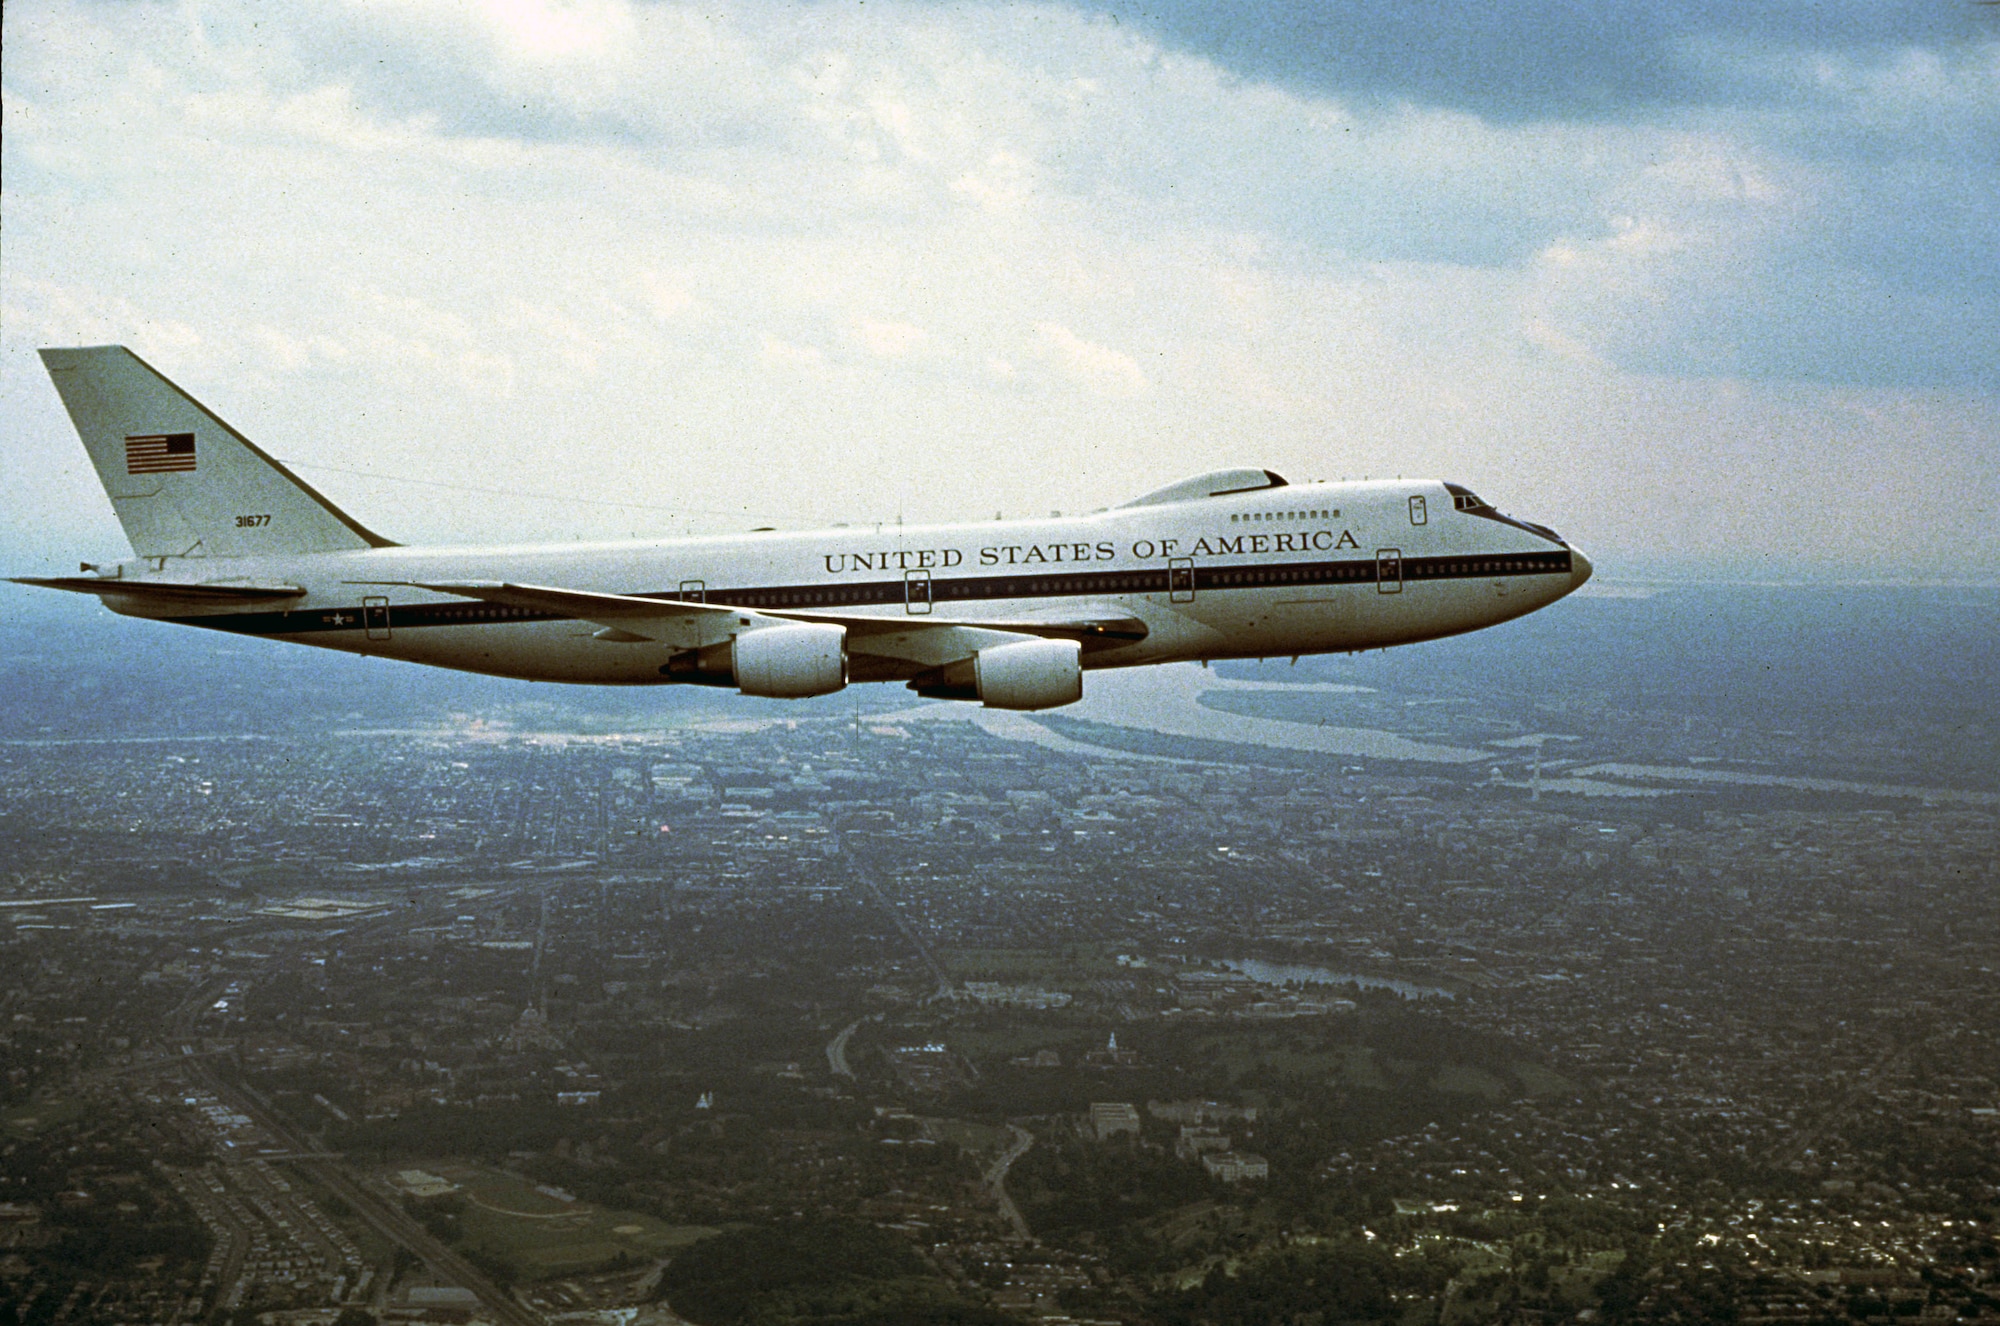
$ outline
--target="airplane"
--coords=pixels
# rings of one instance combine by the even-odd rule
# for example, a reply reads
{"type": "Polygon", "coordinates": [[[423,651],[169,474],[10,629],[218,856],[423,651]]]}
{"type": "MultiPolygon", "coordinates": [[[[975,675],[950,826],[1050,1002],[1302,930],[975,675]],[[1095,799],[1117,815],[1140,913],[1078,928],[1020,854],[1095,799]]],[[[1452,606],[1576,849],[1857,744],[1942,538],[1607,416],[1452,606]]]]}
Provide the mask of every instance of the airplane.
{"type": "Polygon", "coordinates": [[[1362,651],[1470,632],[1530,613],[1571,593],[1592,575],[1590,559],[1549,528],[1504,515],[1462,485],[1433,480],[1291,483],[1266,468],[1227,469],[1186,479],[1089,516],[967,524],[847,528],[550,546],[402,546],[359,524],[124,346],[43,349],[40,354],[137,556],[110,566],[82,564],[79,576],[15,578],[20,583],[95,595],[120,614],[505,677],[594,684],[704,683],[771,699],[822,696],[859,682],[902,682],[920,695],[1030,712],[1078,702],[1085,671],[1165,663],[1362,651]]]}

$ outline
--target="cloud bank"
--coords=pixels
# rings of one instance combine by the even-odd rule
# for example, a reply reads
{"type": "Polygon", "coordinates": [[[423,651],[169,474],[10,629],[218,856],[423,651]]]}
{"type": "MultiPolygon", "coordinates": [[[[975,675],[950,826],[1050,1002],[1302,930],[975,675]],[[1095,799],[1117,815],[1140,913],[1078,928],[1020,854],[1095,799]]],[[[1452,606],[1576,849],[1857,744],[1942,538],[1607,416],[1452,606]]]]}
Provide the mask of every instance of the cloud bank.
{"type": "Polygon", "coordinates": [[[0,381],[17,484],[0,513],[0,545],[22,559],[116,552],[116,528],[31,352],[36,345],[125,341],[374,526],[403,539],[561,537],[847,520],[961,518],[1099,507],[1207,467],[1262,464],[1299,478],[1415,472],[1453,476],[1613,560],[1774,571],[1987,578],[2000,572],[1992,499],[2000,487],[2000,270],[1989,212],[2000,182],[2000,26],[1990,9],[1839,4],[1802,11],[1505,4],[1446,14],[1404,7],[869,4],[682,6],[626,0],[334,0],[104,4],[19,0],[7,10],[0,381]],[[483,490],[465,494],[367,476],[411,476],[483,490]]]}

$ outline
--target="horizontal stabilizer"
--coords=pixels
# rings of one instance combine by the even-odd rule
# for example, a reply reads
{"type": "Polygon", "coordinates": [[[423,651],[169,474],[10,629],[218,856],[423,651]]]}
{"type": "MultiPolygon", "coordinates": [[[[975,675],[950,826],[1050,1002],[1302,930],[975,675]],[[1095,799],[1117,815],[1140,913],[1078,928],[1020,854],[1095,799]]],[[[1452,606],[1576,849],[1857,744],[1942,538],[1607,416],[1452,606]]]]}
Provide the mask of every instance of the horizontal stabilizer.
{"type": "Polygon", "coordinates": [[[130,580],[113,577],[12,577],[12,582],[66,591],[125,597],[147,601],[194,603],[205,602],[225,603],[264,599],[301,597],[307,592],[304,588],[286,583],[233,580],[190,583],[130,580]]]}

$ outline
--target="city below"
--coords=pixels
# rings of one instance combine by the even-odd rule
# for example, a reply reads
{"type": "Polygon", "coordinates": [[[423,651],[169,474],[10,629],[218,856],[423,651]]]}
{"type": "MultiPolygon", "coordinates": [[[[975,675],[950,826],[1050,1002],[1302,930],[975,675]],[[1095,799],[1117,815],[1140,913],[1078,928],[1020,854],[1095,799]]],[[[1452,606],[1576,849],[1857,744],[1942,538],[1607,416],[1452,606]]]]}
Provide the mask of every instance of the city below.
{"type": "Polygon", "coordinates": [[[1367,656],[1089,677],[1083,706],[1025,718],[871,689],[795,706],[658,690],[602,697],[282,651],[93,619],[53,653],[9,634],[0,763],[0,1322],[806,1324],[1707,1322],[2000,1321],[2000,821],[1991,594],[1624,592],[1615,587],[1485,637],[1367,656]]]}

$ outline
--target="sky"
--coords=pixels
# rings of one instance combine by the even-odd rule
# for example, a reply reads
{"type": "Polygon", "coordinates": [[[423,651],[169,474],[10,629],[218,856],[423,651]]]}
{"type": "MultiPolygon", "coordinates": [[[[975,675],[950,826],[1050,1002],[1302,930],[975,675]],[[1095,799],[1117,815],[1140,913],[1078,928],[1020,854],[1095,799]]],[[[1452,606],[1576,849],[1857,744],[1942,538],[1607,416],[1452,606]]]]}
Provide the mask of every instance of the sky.
{"type": "Polygon", "coordinates": [[[33,351],[39,346],[125,343],[373,529],[405,543],[566,539],[1090,511],[1205,470],[1252,464],[1298,479],[1422,475],[1463,481],[1504,510],[1563,530],[1612,574],[1994,581],[2000,578],[2000,8],[1974,3],[1368,3],[655,3],[649,0],[8,1],[0,68],[0,409],[6,454],[0,572],[30,575],[128,551],[33,351]]]}

